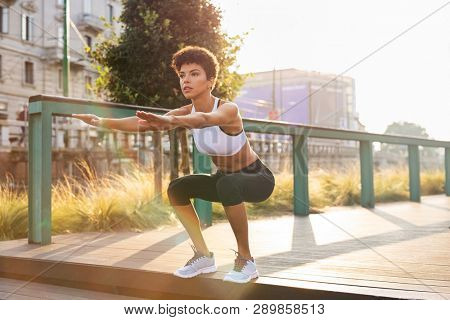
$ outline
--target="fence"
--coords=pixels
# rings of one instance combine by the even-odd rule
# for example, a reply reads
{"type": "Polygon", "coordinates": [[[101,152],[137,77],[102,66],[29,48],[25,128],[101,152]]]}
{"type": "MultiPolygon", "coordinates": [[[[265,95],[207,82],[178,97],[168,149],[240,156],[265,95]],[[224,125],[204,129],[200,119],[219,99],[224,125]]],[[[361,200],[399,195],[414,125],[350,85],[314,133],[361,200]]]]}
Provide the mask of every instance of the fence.
{"type": "MultiPolygon", "coordinates": [[[[408,145],[408,154],[410,197],[411,201],[420,201],[420,169],[419,146],[445,148],[445,188],[446,196],[450,195],[450,141],[439,141],[391,135],[375,134],[353,131],[309,126],[278,121],[271,121],[245,118],[244,123],[244,129],[248,132],[253,132],[288,135],[292,136],[294,190],[293,195],[294,215],[307,215],[309,211],[308,172],[308,138],[316,138],[358,141],[361,173],[361,205],[365,207],[374,207],[375,203],[373,175],[373,142],[408,145]]],[[[29,186],[28,190],[29,202],[29,231],[28,242],[33,243],[38,243],[43,245],[51,243],[51,169],[52,135],[52,116],[67,116],[73,113],[93,113],[101,117],[109,117],[116,118],[133,116],[137,110],[144,110],[162,114],[169,110],[158,108],[152,108],[121,104],[101,102],[44,95],[30,96],[29,103],[29,186]]],[[[194,173],[211,173],[211,161],[210,157],[201,153],[193,145],[193,159],[194,173]]],[[[194,204],[202,222],[208,225],[212,224],[212,203],[200,199],[194,199],[194,204]]]]}

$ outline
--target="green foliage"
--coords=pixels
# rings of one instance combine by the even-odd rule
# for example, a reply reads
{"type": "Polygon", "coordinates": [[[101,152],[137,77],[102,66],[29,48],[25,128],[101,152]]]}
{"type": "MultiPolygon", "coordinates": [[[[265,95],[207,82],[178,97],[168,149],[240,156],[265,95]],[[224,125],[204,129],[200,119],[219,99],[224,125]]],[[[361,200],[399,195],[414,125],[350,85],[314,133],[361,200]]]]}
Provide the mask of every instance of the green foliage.
{"type": "MultiPolygon", "coordinates": [[[[400,121],[402,122],[394,122],[389,125],[388,126],[383,134],[399,135],[419,138],[429,139],[429,136],[425,128],[417,124],[408,122],[400,121]]],[[[406,156],[407,154],[407,147],[403,145],[385,144],[383,143],[381,146],[381,150],[385,152],[395,153],[399,155],[406,156]]],[[[424,148],[421,151],[421,155],[430,157],[437,156],[437,152],[435,148],[424,148]]]]}
{"type": "Polygon", "coordinates": [[[174,214],[170,212],[168,204],[160,204],[156,202],[153,185],[154,178],[152,173],[140,170],[134,165],[123,175],[111,173],[99,179],[84,160],[77,164],[84,174],[82,183],[68,177],[53,186],[52,195],[52,229],[54,233],[90,231],[108,231],[152,229],[162,225],[170,224],[177,222],[174,214]]]}
{"type": "Polygon", "coordinates": [[[16,192],[8,186],[12,183],[12,176],[7,176],[6,182],[0,185],[0,241],[5,240],[26,237],[28,229],[28,206],[26,193],[16,192]]]}
{"type": "Polygon", "coordinates": [[[393,122],[392,124],[388,125],[388,126],[385,131],[384,134],[393,134],[405,136],[424,138],[428,138],[429,136],[427,132],[426,133],[426,129],[417,124],[408,122],[393,122]]]}
{"type": "Polygon", "coordinates": [[[168,108],[174,108],[186,103],[179,86],[179,79],[170,67],[172,55],[178,50],[188,45],[196,45],[205,47],[215,54],[219,62],[220,70],[218,81],[213,93],[227,99],[233,99],[244,82],[244,77],[228,69],[236,63],[236,54],[239,50],[243,40],[243,35],[231,37],[221,31],[221,12],[207,0],[126,0],[119,20],[124,26],[123,30],[118,37],[114,32],[109,39],[103,39],[91,53],[97,65],[96,67],[100,75],[96,82],[95,90],[98,95],[103,94],[109,101],[148,106],[162,105],[168,108]]]}

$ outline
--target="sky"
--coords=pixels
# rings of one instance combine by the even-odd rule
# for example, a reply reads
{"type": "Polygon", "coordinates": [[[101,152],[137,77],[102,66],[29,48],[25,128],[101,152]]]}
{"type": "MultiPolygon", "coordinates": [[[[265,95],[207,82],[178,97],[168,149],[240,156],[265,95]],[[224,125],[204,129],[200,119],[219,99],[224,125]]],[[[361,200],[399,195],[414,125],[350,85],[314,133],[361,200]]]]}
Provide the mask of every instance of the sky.
{"type": "Polygon", "coordinates": [[[230,35],[249,33],[237,57],[238,71],[242,73],[264,71],[289,68],[350,76],[355,79],[356,106],[361,121],[369,132],[382,133],[391,122],[398,121],[413,122],[425,127],[431,138],[450,141],[450,2],[435,0],[422,1],[414,0],[379,1],[343,0],[337,1],[315,0],[211,0],[222,12],[222,29],[230,35]],[[387,43],[444,5],[444,7],[387,45],[387,43]],[[351,68],[356,63],[372,53],[373,55],[351,68]],[[374,53],[379,47],[385,47],[374,53]]]}

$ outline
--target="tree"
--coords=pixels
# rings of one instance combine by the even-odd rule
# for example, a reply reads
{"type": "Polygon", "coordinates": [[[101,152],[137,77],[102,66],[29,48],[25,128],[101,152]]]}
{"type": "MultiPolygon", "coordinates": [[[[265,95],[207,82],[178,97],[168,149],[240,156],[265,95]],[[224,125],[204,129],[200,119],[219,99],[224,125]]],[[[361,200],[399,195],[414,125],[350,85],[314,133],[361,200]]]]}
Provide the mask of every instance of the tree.
{"type": "MultiPolygon", "coordinates": [[[[389,134],[406,136],[419,138],[423,138],[428,139],[429,137],[428,132],[427,134],[426,129],[419,125],[414,123],[400,121],[402,122],[394,122],[387,126],[384,134],[389,134]]],[[[402,145],[386,144],[383,143],[381,146],[381,150],[385,152],[395,153],[397,154],[407,156],[407,147],[402,145]]],[[[422,155],[427,156],[432,156],[437,154],[435,148],[424,148],[421,152],[422,155]]]]}
{"type": "Polygon", "coordinates": [[[426,133],[426,129],[417,124],[408,122],[393,122],[392,124],[388,125],[388,126],[385,131],[384,134],[393,134],[405,136],[424,138],[429,138],[429,136],[427,132],[426,133]]]}
{"type": "MultiPolygon", "coordinates": [[[[244,82],[244,77],[229,69],[236,61],[236,54],[239,50],[245,34],[231,37],[221,30],[221,11],[207,0],[123,0],[123,10],[119,20],[124,26],[123,31],[117,36],[111,28],[109,39],[103,39],[90,54],[95,61],[99,76],[96,80],[94,92],[105,99],[114,102],[138,105],[163,107],[172,109],[187,103],[179,87],[179,79],[170,66],[172,55],[180,49],[188,45],[204,46],[217,56],[220,68],[219,76],[213,94],[232,100],[244,82]]],[[[169,131],[171,154],[176,158],[177,143],[176,135],[178,134],[181,142],[182,156],[182,167],[185,174],[189,173],[189,159],[186,129],[169,131]]],[[[161,150],[161,132],[153,132],[153,141],[155,148],[155,185],[160,189],[162,155],[161,150]]],[[[178,176],[177,159],[171,158],[171,179],[178,176]]],[[[158,194],[162,190],[156,190],[158,194]]]]}
{"type": "Polygon", "coordinates": [[[213,93],[227,99],[234,99],[245,78],[229,68],[236,63],[236,54],[239,50],[243,40],[243,36],[230,37],[221,30],[221,12],[207,0],[125,0],[122,14],[119,19],[124,25],[123,32],[118,36],[114,34],[110,39],[104,39],[91,53],[97,64],[97,69],[100,75],[96,82],[96,94],[105,96],[110,101],[147,106],[162,106],[173,109],[180,106],[186,102],[180,90],[177,76],[170,67],[171,57],[178,50],[187,45],[196,45],[205,47],[215,54],[220,66],[220,71],[217,85],[213,93]]]}

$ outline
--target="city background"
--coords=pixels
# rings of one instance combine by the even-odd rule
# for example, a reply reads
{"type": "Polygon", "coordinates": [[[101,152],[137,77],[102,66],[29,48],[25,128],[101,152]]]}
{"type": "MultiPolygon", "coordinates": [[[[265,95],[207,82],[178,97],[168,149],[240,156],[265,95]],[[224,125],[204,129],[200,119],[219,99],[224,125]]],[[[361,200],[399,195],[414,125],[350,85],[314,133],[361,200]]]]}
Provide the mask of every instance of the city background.
{"type": "MultiPolygon", "coordinates": [[[[28,98],[36,94],[63,95],[62,53],[63,41],[63,0],[39,1],[2,1],[0,3],[0,72],[0,175],[4,181],[6,173],[11,173],[17,180],[26,182],[27,127],[20,121],[26,121],[28,98]]],[[[365,122],[360,119],[361,109],[364,114],[367,108],[358,98],[358,81],[350,76],[331,72],[325,69],[315,70],[292,68],[276,68],[281,58],[272,60],[272,52],[265,57],[268,63],[273,63],[274,67],[264,71],[251,71],[250,61],[242,67],[250,73],[234,101],[238,104],[242,117],[275,120],[308,125],[361,131],[367,131],[365,122]]],[[[83,46],[94,48],[98,42],[109,37],[112,31],[104,25],[109,23],[115,33],[120,33],[123,26],[117,20],[122,11],[122,2],[117,0],[71,1],[70,14],[76,28],[70,28],[70,76],[69,83],[70,97],[102,101],[103,97],[94,94],[92,89],[99,72],[88,62],[83,46]]],[[[353,141],[311,139],[309,146],[312,166],[324,168],[340,167],[344,164],[358,163],[358,143],[353,141]]],[[[254,148],[274,171],[290,170],[292,141],[290,136],[248,133],[254,148]]],[[[66,173],[72,171],[70,162],[80,153],[79,149],[71,151],[70,135],[75,131],[89,131],[88,126],[76,120],[54,117],[55,128],[53,136],[53,147],[61,153],[61,170],[66,173]],[[62,129],[69,124],[72,131],[62,129]]],[[[407,159],[405,147],[385,147],[375,144],[375,166],[405,165],[407,159]]],[[[100,171],[121,168],[121,164],[139,159],[144,164],[151,164],[151,147],[147,150],[138,142],[140,138],[135,135],[131,139],[130,147],[136,151],[130,160],[125,155],[108,162],[108,168],[100,169],[101,164],[96,165],[100,171]]],[[[240,17],[247,4],[235,1],[223,2],[215,1],[219,6],[223,6],[224,28],[232,28],[229,22],[231,14],[240,17]]],[[[86,134],[81,148],[89,157],[89,150],[98,145],[103,146],[107,143],[103,135],[94,130],[86,134]]],[[[421,150],[426,168],[436,168],[442,165],[444,153],[440,150],[421,150]]],[[[169,153],[169,135],[163,135],[163,147],[165,154],[169,153]]],[[[260,15],[267,14],[267,7],[257,7],[260,15]]],[[[386,94],[374,87],[377,97],[386,94]]],[[[260,19],[253,17],[250,21],[257,25],[260,19]]],[[[168,159],[164,159],[166,173],[169,167],[168,159]]],[[[278,10],[285,10],[289,3],[284,3],[278,10]]],[[[250,50],[244,44],[241,55],[250,50]]],[[[255,64],[255,69],[262,69],[261,64],[255,64]]],[[[250,33],[248,43],[254,42],[250,33]]],[[[273,30],[266,36],[273,37],[273,30]]],[[[383,103],[391,104],[386,98],[383,103]]],[[[329,16],[329,12],[324,12],[324,16],[329,16]]],[[[245,27],[254,27],[248,23],[245,27]]],[[[401,131],[393,133],[406,134],[401,131]]]]}

